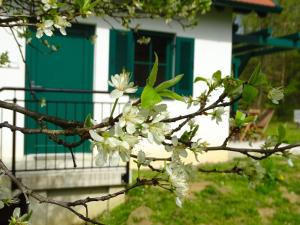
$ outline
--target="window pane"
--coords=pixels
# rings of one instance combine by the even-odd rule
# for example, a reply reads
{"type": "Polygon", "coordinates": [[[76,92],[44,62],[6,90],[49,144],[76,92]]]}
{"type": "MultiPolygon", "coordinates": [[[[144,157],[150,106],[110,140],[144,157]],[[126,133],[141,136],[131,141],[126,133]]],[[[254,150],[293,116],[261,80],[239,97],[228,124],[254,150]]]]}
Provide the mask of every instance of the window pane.
{"type": "Polygon", "coordinates": [[[147,45],[143,44],[135,43],[135,61],[147,61],[148,63],[149,59],[149,44],[147,45]]]}
{"type": "MultiPolygon", "coordinates": [[[[143,65],[135,64],[134,75],[134,79],[135,85],[137,85],[140,87],[144,87],[146,84],[146,80],[148,77],[151,70],[149,70],[149,65],[143,65]]],[[[166,80],[165,78],[166,76],[166,66],[159,66],[158,70],[157,79],[155,85],[157,85],[162,82],[166,80]]]]}
{"type": "MultiPolygon", "coordinates": [[[[151,41],[152,41],[153,51],[157,53],[159,60],[159,62],[164,63],[166,62],[166,51],[167,45],[170,40],[170,38],[168,37],[160,37],[154,36],[151,41]]],[[[153,61],[154,59],[154,53],[153,55],[153,61]]]]}
{"type": "Polygon", "coordinates": [[[157,85],[162,82],[166,80],[166,67],[164,66],[159,66],[158,68],[158,72],[157,76],[156,85],[157,85]]]}
{"type": "Polygon", "coordinates": [[[135,64],[134,69],[134,79],[135,85],[138,85],[140,87],[144,87],[146,83],[146,80],[149,74],[149,68],[148,70],[149,66],[147,65],[139,65],[135,64]]]}

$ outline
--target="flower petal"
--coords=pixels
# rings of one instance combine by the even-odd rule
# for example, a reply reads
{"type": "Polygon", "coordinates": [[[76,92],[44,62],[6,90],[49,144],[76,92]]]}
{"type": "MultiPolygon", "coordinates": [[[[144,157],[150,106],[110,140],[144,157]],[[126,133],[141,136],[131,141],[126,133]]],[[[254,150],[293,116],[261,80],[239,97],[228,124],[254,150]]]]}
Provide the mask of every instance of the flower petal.
{"type": "Polygon", "coordinates": [[[137,88],[133,88],[135,87],[132,88],[128,88],[124,91],[127,93],[135,93],[137,90],[137,88]]]}
{"type": "Polygon", "coordinates": [[[89,133],[93,140],[100,142],[102,142],[104,140],[102,136],[99,135],[96,131],[92,130],[90,130],[89,133]]]}
{"type": "Polygon", "coordinates": [[[126,130],[129,134],[133,134],[136,130],[136,128],[134,124],[129,122],[127,122],[126,130]]]}
{"type": "Polygon", "coordinates": [[[110,93],[110,97],[114,98],[118,98],[122,96],[124,92],[117,89],[114,90],[110,93]]]}
{"type": "Polygon", "coordinates": [[[182,200],[181,202],[180,198],[176,197],[176,205],[181,208],[182,208],[182,200]]]}
{"type": "Polygon", "coordinates": [[[106,164],[107,160],[107,154],[106,154],[102,151],[100,151],[96,156],[95,164],[100,167],[104,166],[106,164]]]}
{"type": "Polygon", "coordinates": [[[111,166],[117,166],[119,165],[120,157],[118,153],[119,152],[114,152],[114,153],[110,155],[109,160],[110,167],[111,166]]]}
{"type": "Polygon", "coordinates": [[[47,36],[52,36],[53,34],[52,30],[48,29],[45,29],[44,32],[47,36]]]}
{"type": "Polygon", "coordinates": [[[36,35],[36,36],[39,40],[43,35],[43,30],[39,29],[38,28],[36,35]]]}
{"type": "Polygon", "coordinates": [[[66,35],[67,34],[65,28],[61,27],[63,28],[60,28],[60,32],[62,35],[66,35]]]}

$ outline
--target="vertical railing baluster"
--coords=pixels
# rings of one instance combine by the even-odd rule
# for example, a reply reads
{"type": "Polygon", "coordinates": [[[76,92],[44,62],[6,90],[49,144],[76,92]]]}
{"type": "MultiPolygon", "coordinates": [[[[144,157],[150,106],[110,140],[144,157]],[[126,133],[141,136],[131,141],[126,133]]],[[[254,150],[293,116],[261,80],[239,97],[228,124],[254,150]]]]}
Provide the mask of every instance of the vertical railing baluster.
{"type": "MultiPolygon", "coordinates": [[[[46,134],[44,140],[45,138],[45,170],[47,170],[48,156],[48,137],[46,134]]],[[[49,111],[48,110],[48,105],[44,106],[46,107],[46,114],[47,116],[49,111]]]]}
{"type": "MultiPolygon", "coordinates": [[[[24,139],[24,146],[23,153],[25,156],[25,166],[24,170],[27,171],[28,167],[27,168],[28,160],[28,155],[26,151],[28,151],[24,148],[26,147],[25,144],[25,140],[26,136],[25,134],[23,135],[24,139]]],[[[26,106],[28,100],[26,98],[26,93],[24,93],[24,106],[26,106]]],[[[26,120],[26,116],[24,115],[23,114],[24,118],[24,123],[27,123],[25,122],[26,120]]]]}
{"type": "MultiPolygon", "coordinates": [[[[65,146],[63,146],[64,152],[64,169],[68,168],[67,167],[66,163],[67,165],[67,152],[65,151],[67,151],[65,146]]],[[[67,108],[68,104],[69,103],[65,102],[65,114],[64,118],[67,119],[67,115],[68,109],[67,108]]],[[[68,138],[64,137],[64,141],[66,141],[66,139],[68,138]]]]}
{"type": "MultiPolygon", "coordinates": [[[[16,131],[12,131],[12,174],[15,175],[16,173],[16,131]]],[[[17,111],[13,110],[13,126],[16,126],[16,112],[17,111]]],[[[14,96],[13,101],[14,104],[17,104],[17,101],[16,96],[14,96]]],[[[14,184],[13,181],[12,184],[14,184]]],[[[13,189],[15,188],[13,187],[12,187],[13,189]]]]}
{"type": "MultiPolygon", "coordinates": [[[[55,159],[54,165],[54,169],[57,169],[57,149],[58,145],[56,143],[54,149],[55,147],[55,158],[54,161],[55,159]]],[[[59,105],[57,101],[55,101],[55,115],[57,118],[58,114],[58,105],[59,105]]],[[[57,125],[55,125],[55,129],[57,129],[57,125]]]]}
{"type": "MultiPolygon", "coordinates": [[[[82,143],[82,155],[83,153],[82,162],[82,168],[85,168],[85,145],[84,147],[85,143],[82,143]]],[[[87,113],[88,109],[87,111],[87,106],[89,103],[85,101],[85,102],[82,103],[84,107],[83,107],[84,109],[84,113],[82,114],[86,116],[88,112],[87,113]]]]}
{"type": "MultiPolygon", "coordinates": [[[[35,135],[35,147],[34,145],[35,149],[35,170],[37,170],[38,156],[38,135],[39,134],[35,135]]],[[[38,104],[37,100],[33,100],[33,103],[35,107],[35,112],[39,111],[38,110],[38,104]]],[[[36,123],[39,127],[40,125],[40,123],[39,125],[37,120],[36,123]]]]}

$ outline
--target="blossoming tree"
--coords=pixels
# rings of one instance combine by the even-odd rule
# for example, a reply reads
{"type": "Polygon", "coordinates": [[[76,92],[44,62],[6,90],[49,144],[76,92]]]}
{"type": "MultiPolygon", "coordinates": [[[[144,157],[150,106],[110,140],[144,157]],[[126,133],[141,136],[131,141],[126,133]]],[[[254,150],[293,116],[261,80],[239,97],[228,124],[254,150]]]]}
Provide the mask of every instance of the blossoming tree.
{"type": "MultiPolygon", "coordinates": [[[[109,161],[111,165],[116,165],[120,161],[127,162],[132,158],[139,168],[149,168],[157,174],[150,179],[139,176],[131,185],[121,191],[101,197],[79,199],[71,202],[53,200],[35,192],[21,182],[11,173],[0,158],[1,174],[9,177],[23,193],[28,202],[28,195],[42,203],[53,204],[68,209],[84,221],[96,224],[102,224],[90,218],[76,211],[74,206],[84,206],[95,201],[104,201],[122,194],[136,187],[147,185],[160,187],[174,192],[174,202],[181,208],[188,189],[188,168],[183,161],[189,152],[193,153],[197,160],[203,152],[218,151],[222,150],[240,153],[255,160],[260,160],[275,154],[286,156],[289,150],[300,145],[300,144],[283,145],[285,137],[285,130],[283,126],[278,127],[278,134],[268,137],[264,145],[260,148],[236,148],[228,146],[228,141],[246,125],[255,121],[256,117],[250,116],[243,112],[237,111],[234,117],[229,119],[231,126],[229,135],[220,146],[211,146],[196,135],[199,125],[194,119],[203,116],[209,116],[217,123],[224,119],[225,108],[232,105],[237,101],[241,101],[248,105],[255,101],[259,91],[263,91],[273,104],[278,104],[283,97],[282,88],[272,88],[258,66],[247,82],[228,76],[223,78],[220,71],[215,72],[210,80],[199,76],[193,82],[203,82],[207,87],[196,97],[184,97],[170,90],[182,79],[183,75],[178,75],[171,79],[156,85],[159,57],[156,56],[155,62],[144,87],[140,97],[136,100],[131,101],[125,105],[121,114],[115,116],[115,108],[120,97],[125,94],[135,93],[137,89],[134,83],[130,81],[130,71],[121,71],[110,79],[109,84],[113,89],[110,97],[116,100],[108,118],[98,123],[89,116],[80,124],[61,118],[57,118],[31,111],[15,104],[0,101],[0,107],[18,112],[30,117],[35,120],[41,120],[60,126],[60,130],[42,129],[33,129],[15,126],[6,122],[0,123],[0,128],[7,128],[27,134],[65,135],[78,136],[83,140],[90,139],[92,147],[96,148],[98,152],[95,163],[101,166],[109,161]],[[135,155],[133,149],[141,141],[146,139],[151,143],[162,145],[164,150],[169,152],[170,157],[164,158],[148,157],[142,149],[135,155]],[[161,103],[164,97],[185,103],[187,108],[194,104],[196,111],[175,117],[169,114],[167,105],[161,103]],[[165,166],[157,168],[152,165],[156,161],[163,161],[165,166]],[[213,93],[221,93],[216,100],[210,99],[213,93]]],[[[1,0],[0,5],[0,26],[8,27],[26,38],[27,31],[23,29],[29,26],[37,27],[36,37],[40,38],[44,35],[51,36],[56,28],[64,35],[67,35],[66,30],[77,17],[87,17],[91,15],[102,16],[111,16],[119,19],[124,26],[130,27],[131,18],[142,17],[162,17],[168,22],[173,19],[180,21],[185,26],[195,24],[198,15],[207,11],[211,2],[207,0],[193,0],[183,1],[177,0],[167,1],[175,7],[169,7],[162,1],[146,1],[136,0],[132,1],[80,0],[69,1],[41,0],[26,1],[18,0],[1,0]],[[18,30],[13,30],[17,26],[18,30]]],[[[16,212],[9,222],[13,224],[27,224],[29,214],[20,215],[16,212]]],[[[234,167],[228,171],[241,174],[246,173],[246,169],[234,167]]],[[[0,60],[2,65],[10,61],[6,53],[2,53],[0,60]]],[[[0,208],[11,202],[8,197],[0,200],[0,208]]],[[[75,147],[83,142],[73,143],[75,147]]],[[[64,145],[71,143],[57,143],[64,145]]]]}

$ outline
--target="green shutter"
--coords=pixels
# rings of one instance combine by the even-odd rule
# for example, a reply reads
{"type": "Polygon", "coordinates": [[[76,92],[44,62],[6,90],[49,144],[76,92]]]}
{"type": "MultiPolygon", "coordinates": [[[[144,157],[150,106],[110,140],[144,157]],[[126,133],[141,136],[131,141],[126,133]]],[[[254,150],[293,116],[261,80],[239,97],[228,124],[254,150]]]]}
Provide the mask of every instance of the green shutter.
{"type": "Polygon", "coordinates": [[[175,86],[175,91],[179,94],[186,96],[192,95],[193,93],[193,78],[194,56],[194,39],[190,38],[176,37],[176,44],[175,73],[176,75],[180,74],[184,74],[184,76],[182,80],[175,86]]]}
{"type": "MultiPolygon", "coordinates": [[[[111,30],[110,31],[110,45],[109,66],[109,77],[122,71],[122,69],[125,69],[130,72],[133,72],[134,52],[134,43],[133,34],[131,31],[111,30]]],[[[108,89],[111,90],[111,87],[108,89]]]]}

